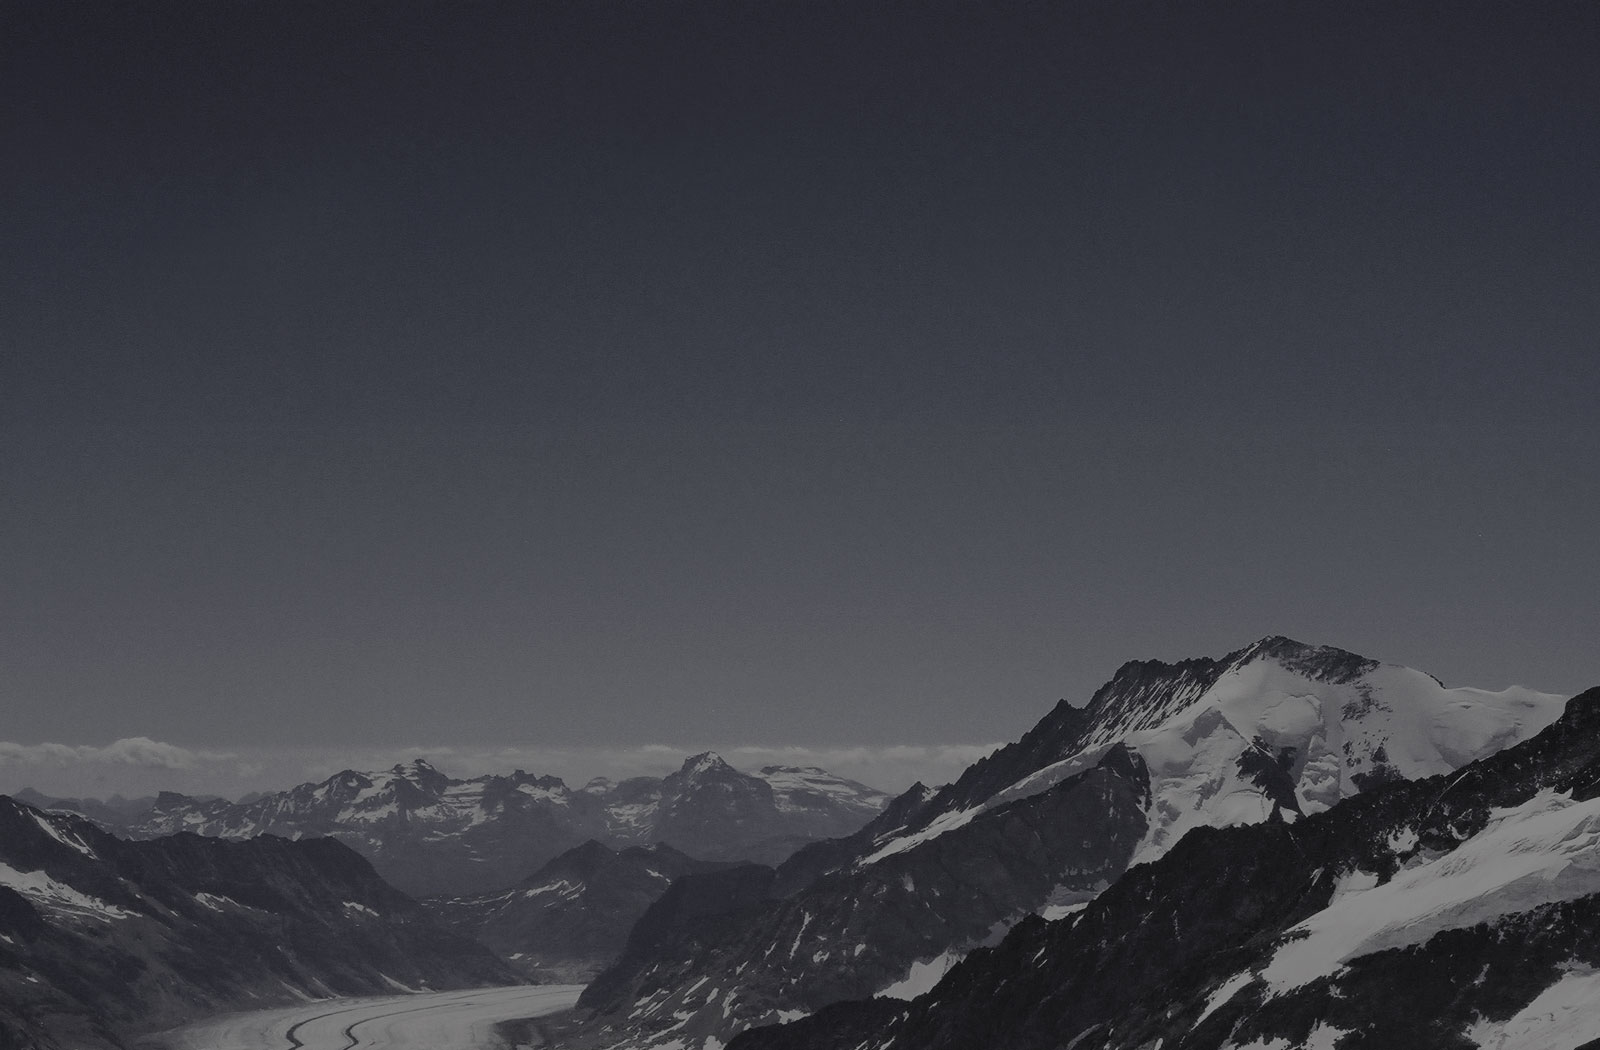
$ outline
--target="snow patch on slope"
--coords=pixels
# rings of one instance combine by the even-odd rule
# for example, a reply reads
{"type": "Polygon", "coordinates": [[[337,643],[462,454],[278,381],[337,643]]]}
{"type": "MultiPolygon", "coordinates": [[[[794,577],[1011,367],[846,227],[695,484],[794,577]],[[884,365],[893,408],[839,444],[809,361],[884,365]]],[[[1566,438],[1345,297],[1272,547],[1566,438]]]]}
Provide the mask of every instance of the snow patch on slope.
{"type": "Polygon", "coordinates": [[[88,857],[96,857],[95,852],[75,835],[68,834],[65,830],[57,826],[51,818],[43,813],[34,811],[30,813],[34,821],[44,833],[58,842],[88,857]]]}
{"type": "Polygon", "coordinates": [[[54,879],[42,871],[22,872],[0,862],[0,886],[5,886],[26,896],[35,904],[52,910],[86,914],[98,918],[108,920],[130,918],[133,913],[87,894],[54,879]]]}
{"type": "Polygon", "coordinates": [[[940,955],[932,959],[913,963],[904,977],[878,991],[878,996],[909,1001],[931,990],[963,956],[963,952],[951,951],[940,955]]]}
{"type": "Polygon", "coordinates": [[[1600,1037],[1600,1011],[1594,1007],[1600,1000],[1600,973],[1586,970],[1576,970],[1563,976],[1512,1018],[1502,1022],[1478,1021],[1463,1034],[1482,1050],[1573,1050],[1600,1037]]]}
{"type": "Polygon", "coordinates": [[[877,850],[860,861],[861,866],[870,865],[889,856],[908,850],[925,842],[930,841],[948,832],[965,825],[986,810],[988,806],[980,806],[969,809],[953,811],[943,814],[923,828],[913,833],[892,838],[877,850]]]}
{"type": "Polygon", "coordinates": [[[1288,931],[1292,940],[1280,947],[1262,973],[1275,993],[1282,993],[1337,972],[1350,959],[1381,950],[1423,943],[1441,930],[1470,926],[1547,904],[1600,892],[1600,798],[1574,804],[1569,794],[1546,791],[1517,807],[1494,811],[1486,828],[1449,853],[1405,870],[1383,885],[1368,885],[1360,878],[1349,880],[1326,908],[1288,931]]]}
{"type": "Polygon", "coordinates": [[[1227,1003],[1241,990],[1255,981],[1255,975],[1247,970],[1231,977],[1225,981],[1211,993],[1204,1008],[1191,1027],[1197,1028],[1218,1009],[1227,1003]]]}

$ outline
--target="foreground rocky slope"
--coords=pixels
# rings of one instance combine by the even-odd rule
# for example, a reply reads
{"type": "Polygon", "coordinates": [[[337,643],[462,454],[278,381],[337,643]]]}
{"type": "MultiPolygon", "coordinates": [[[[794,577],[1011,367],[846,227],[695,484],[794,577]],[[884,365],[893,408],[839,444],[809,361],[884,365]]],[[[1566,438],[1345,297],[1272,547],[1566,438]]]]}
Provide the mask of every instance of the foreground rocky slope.
{"type": "Polygon", "coordinates": [[[673,880],[687,874],[717,870],[728,863],[696,860],[664,844],[631,847],[618,851],[592,840],[556,858],[515,887],[498,892],[467,897],[426,899],[421,903],[441,923],[488,946],[531,979],[542,982],[585,983],[618,958],[635,923],[668,888],[673,880]]]}
{"type": "Polygon", "coordinates": [[[268,833],[289,838],[333,836],[368,858],[386,880],[411,895],[469,895],[505,889],[560,854],[593,839],[616,849],[665,841],[701,859],[779,861],[809,841],[850,834],[875,816],[888,798],[883,793],[818,769],[771,766],[747,775],[710,753],[687,759],[680,770],[664,778],[634,778],[615,783],[601,779],[575,791],[558,778],[524,773],[459,780],[450,778],[422,760],[380,772],[345,771],[326,780],[240,803],[163,793],[148,810],[118,817],[99,810],[96,815],[113,831],[134,838],[153,838],[183,831],[235,840],[268,833]]]}
{"type": "MultiPolygon", "coordinates": [[[[682,934],[634,943],[583,995],[593,1041],[628,1046],[717,1045],[746,1027],[801,1015],[838,1001],[882,993],[914,996],[971,948],[998,940],[1010,926],[1032,913],[1059,917],[1094,897],[1133,864],[1158,859],[1191,829],[1263,822],[1292,823],[1384,783],[1446,772],[1532,735],[1560,714],[1561,697],[1524,690],[1447,689],[1424,673],[1274,636],[1221,658],[1126,664],[1082,709],[1061,703],[1023,738],[970,768],[958,781],[936,792],[914,788],[853,837],[807,847],[775,870],[700,875],[698,898],[740,904],[723,922],[679,924],[682,934]]],[[[671,926],[664,915],[685,902],[669,892],[640,923],[671,926]]]]}
{"type": "Polygon", "coordinates": [[[0,795],[0,1047],[78,1050],[123,1046],[130,1034],[184,1021],[209,1012],[333,995],[385,994],[419,988],[444,989],[516,982],[516,976],[486,948],[436,925],[416,903],[383,882],[364,859],[328,838],[298,843],[269,836],[235,844],[186,834],[142,843],[119,840],[82,818],[43,812],[0,795]]]}
{"type": "Polygon", "coordinates": [[[1193,831],[1155,863],[1135,868],[1077,914],[1054,922],[1032,917],[1017,926],[997,947],[972,953],[929,993],[909,1004],[880,1000],[841,1004],[791,1025],[747,1031],[728,1050],[977,1050],[981,1048],[1219,1048],[1581,1047],[1600,1036],[1600,752],[1600,688],[1573,698],[1562,718],[1536,738],[1450,774],[1385,786],[1306,820],[1193,831]]]}

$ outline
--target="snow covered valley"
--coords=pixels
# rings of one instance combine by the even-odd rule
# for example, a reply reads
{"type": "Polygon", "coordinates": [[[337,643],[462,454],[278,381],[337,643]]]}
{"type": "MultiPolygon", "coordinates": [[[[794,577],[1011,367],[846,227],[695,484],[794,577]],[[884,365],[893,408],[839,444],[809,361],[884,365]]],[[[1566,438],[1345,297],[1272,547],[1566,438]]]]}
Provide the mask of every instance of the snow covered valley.
{"type": "Polygon", "coordinates": [[[140,1045],[155,1050],[363,1050],[379,1048],[430,1050],[465,1050],[496,1045],[492,1028],[503,1021],[551,1015],[571,1007],[582,989],[577,985],[519,986],[397,996],[332,999],[294,1007],[230,1014],[185,1026],[149,1038],[140,1045]]]}

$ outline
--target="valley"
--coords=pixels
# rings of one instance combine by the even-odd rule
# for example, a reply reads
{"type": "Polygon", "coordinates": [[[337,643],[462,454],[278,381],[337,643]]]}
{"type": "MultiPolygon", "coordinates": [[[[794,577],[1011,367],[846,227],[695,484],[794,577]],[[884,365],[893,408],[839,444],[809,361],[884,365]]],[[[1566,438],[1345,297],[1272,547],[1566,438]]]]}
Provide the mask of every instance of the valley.
{"type": "Polygon", "coordinates": [[[400,1050],[460,1050],[493,1045],[493,1027],[506,1020],[542,1017],[571,1007],[582,988],[578,986],[516,986],[437,993],[339,1000],[221,1016],[148,1037],[137,1044],[138,1050],[400,1050]]]}

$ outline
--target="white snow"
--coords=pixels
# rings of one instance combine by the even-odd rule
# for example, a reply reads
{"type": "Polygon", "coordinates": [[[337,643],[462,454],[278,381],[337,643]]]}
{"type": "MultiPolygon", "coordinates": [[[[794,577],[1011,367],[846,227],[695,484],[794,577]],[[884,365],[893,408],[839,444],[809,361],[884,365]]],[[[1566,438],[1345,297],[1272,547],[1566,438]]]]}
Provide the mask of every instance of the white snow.
{"type": "Polygon", "coordinates": [[[59,842],[86,856],[95,857],[94,851],[74,835],[70,835],[60,828],[46,815],[36,812],[31,814],[35,822],[44,833],[59,842]]]}
{"type": "MultiPolygon", "coordinates": [[[[1308,678],[1273,659],[1255,659],[1222,675],[1213,687],[1161,725],[1129,735],[1125,741],[1142,755],[1150,770],[1153,800],[1149,829],[1133,863],[1152,861],[1194,827],[1258,822],[1271,813],[1272,803],[1238,767],[1239,757],[1259,740],[1270,756],[1289,755],[1287,770],[1302,812],[1313,814],[1359,792],[1356,778],[1380,767],[1407,779],[1444,773],[1537,733],[1561,714],[1565,698],[1515,687],[1496,693],[1473,689],[1446,689],[1427,674],[1394,665],[1380,665],[1353,682],[1333,684],[1308,678]]],[[[1397,850],[1409,847],[1403,835],[1390,845],[1397,850]]]]}
{"type": "Polygon", "coordinates": [[[1331,1027],[1324,1022],[1319,1022],[1317,1026],[1310,1032],[1304,1046],[1304,1050],[1335,1050],[1339,1039],[1349,1032],[1331,1027]]]}
{"type": "Polygon", "coordinates": [[[571,1007],[582,988],[574,986],[523,986],[379,997],[320,1000],[293,1007],[221,1016],[149,1037],[142,1041],[169,1050],[214,1050],[218,1047],[260,1050],[299,1044],[309,1050],[385,1048],[419,1050],[491,1045],[494,1024],[508,1019],[540,1016],[571,1007]],[[292,1028],[296,1035],[292,1044],[285,1034],[292,1028]]]}
{"type": "Polygon", "coordinates": [[[1600,1037],[1600,1010],[1595,1007],[1600,1001],[1600,973],[1583,969],[1570,972],[1544,991],[1526,1007],[1504,1022],[1477,1021],[1464,1034],[1483,1050],[1571,1050],[1600,1037]]]}
{"type": "Polygon", "coordinates": [[[1320,1022],[1308,1033],[1307,1039],[1303,1043],[1291,1045],[1288,1039],[1256,1040],[1246,1044],[1230,1044],[1224,1050],[1335,1050],[1338,1039],[1349,1033],[1320,1022]]]}
{"type": "Polygon", "coordinates": [[[887,794],[847,780],[817,767],[766,766],[754,774],[769,784],[773,790],[775,802],[781,811],[791,812],[814,809],[816,804],[805,796],[822,796],[848,806],[857,807],[865,810],[882,807],[891,799],[887,794]],[[797,795],[805,801],[796,801],[797,795]]]}
{"type": "Polygon", "coordinates": [[[1040,917],[1048,921],[1057,921],[1080,912],[1087,907],[1087,901],[1069,904],[1050,904],[1040,909],[1037,913],[1040,917]]]}
{"type": "Polygon", "coordinates": [[[1040,792],[1098,763],[1109,746],[1122,741],[1143,756],[1151,775],[1153,800],[1148,830],[1133,863],[1153,861],[1192,828],[1258,822],[1272,813],[1272,800],[1238,768],[1240,756],[1260,741],[1271,758],[1288,755],[1288,772],[1301,812],[1313,814],[1359,792],[1356,778],[1376,773],[1414,778],[1447,772],[1536,734],[1562,713],[1565,697],[1516,687],[1494,692],[1469,688],[1447,689],[1425,673],[1382,663],[1351,682],[1335,684],[1310,678],[1272,657],[1258,656],[1222,674],[1208,690],[1197,680],[1178,689],[1163,711],[1140,712],[1094,733],[1083,750],[1028,775],[975,807],[944,813],[917,831],[880,840],[862,865],[911,849],[966,824],[992,807],[1040,792]]]}
{"type": "Polygon", "coordinates": [[[629,828],[639,828],[647,825],[659,807],[658,800],[645,803],[621,804],[612,806],[607,809],[608,821],[614,826],[629,828]]]}
{"type": "Polygon", "coordinates": [[[385,804],[368,808],[357,808],[353,806],[348,806],[341,810],[334,820],[340,824],[377,822],[393,816],[398,812],[398,804],[392,801],[385,804]]]}
{"type": "Polygon", "coordinates": [[[1360,874],[1343,883],[1329,906],[1293,928],[1262,973],[1277,994],[1336,972],[1347,960],[1379,950],[1423,943],[1441,930],[1469,926],[1546,904],[1600,891],[1600,798],[1574,804],[1569,795],[1545,791],[1518,807],[1493,812],[1486,828],[1451,852],[1402,871],[1383,886],[1360,874]]]}
{"type": "Polygon", "coordinates": [[[699,775],[719,768],[727,764],[716,752],[708,751],[691,759],[692,765],[686,762],[683,771],[690,776],[699,775]]]}
{"type": "Polygon", "coordinates": [[[569,800],[565,791],[528,783],[519,784],[516,789],[518,793],[531,797],[550,801],[554,803],[564,805],[569,804],[569,800]]]}
{"type": "Polygon", "coordinates": [[[1206,1006],[1191,1027],[1197,1027],[1218,1009],[1227,1003],[1241,990],[1255,980],[1255,974],[1249,971],[1244,971],[1229,978],[1216,988],[1208,998],[1206,1006]]]}
{"type": "Polygon", "coordinates": [[[133,913],[102,900],[87,895],[70,886],[55,880],[43,871],[22,872],[0,862],[0,884],[23,894],[39,905],[52,910],[83,914],[106,920],[130,918],[133,913]]]}
{"type": "Polygon", "coordinates": [[[554,882],[533,887],[523,891],[521,895],[525,898],[529,898],[554,893],[563,898],[569,899],[581,893],[585,886],[581,883],[574,883],[568,880],[562,879],[554,882]]]}
{"type": "Polygon", "coordinates": [[[901,979],[879,990],[875,995],[909,1001],[931,990],[963,956],[962,952],[950,951],[929,960],[914,962],[901,979]]]}
{"type": "Polygon", "coordinates": [[[877,850],[860,861],[861,866],[869,865],[892,855],[905,851],[964,825],[982,813],[986,807],[980,806],[964,810],[954,811],[942,814],[925,827],[912,834],[891,838],[877,850]]]}
{"type": "Polygon", "coordinates": [[[789,950],[788,955],[789,958],[794,958],[798,952],[806,929],[812,920],[813,916],[808,912],[803,912],[801,925],[797,931],[794,941],[789,950]]]}
{"type": "Polygon", "coordinates": [[[1132,863],[1154,860],[1192,829],[1201,826],[1222,826],[1263,821],[1271,814],[1272,802],[1239,768],[1239,757],[1252,746],[1251,740],[1239,732],[1220,710],[1204,707],[1186,724],[1171,730],[1155,730],[1132,742],[1146,761],[1151,779],[1152,797],[1147,834],[1132,863]]]}

